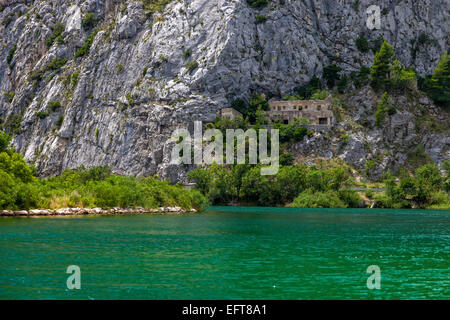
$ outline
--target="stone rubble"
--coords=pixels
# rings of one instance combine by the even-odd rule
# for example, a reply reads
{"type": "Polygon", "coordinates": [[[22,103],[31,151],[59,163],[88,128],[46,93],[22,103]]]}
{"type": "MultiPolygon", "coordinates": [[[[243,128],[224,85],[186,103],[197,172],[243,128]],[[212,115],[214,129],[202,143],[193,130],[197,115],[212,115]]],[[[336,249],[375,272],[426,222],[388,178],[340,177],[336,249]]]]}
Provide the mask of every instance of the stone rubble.
{"type": "Polygon", "coordinates": [[[95,208],[90,209],[88,208],[72,208],[48,209],[16,210],[18,211],[8,210],[0,210],[0,216],[6,217],[9,216],[25,216],[29,217],[50,216],[70,216],[93,215],[124,215],[147,214],[179,213],[177,214],[186,213],[196,213],[197,209],[183,209],[180,207],[161,207],[153,209],[137,208],[134,209],[130,208],[113,208],[109,209],[95,208]]]}

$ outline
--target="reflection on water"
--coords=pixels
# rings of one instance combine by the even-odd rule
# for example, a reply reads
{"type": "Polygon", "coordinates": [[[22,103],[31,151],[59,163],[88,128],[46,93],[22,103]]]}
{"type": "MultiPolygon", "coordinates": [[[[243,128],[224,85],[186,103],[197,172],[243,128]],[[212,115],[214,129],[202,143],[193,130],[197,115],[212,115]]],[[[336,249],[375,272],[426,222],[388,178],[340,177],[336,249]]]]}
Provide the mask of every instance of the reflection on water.
{"type": "Polygon", "coordinates": [[[435,211],[263,208],[216,207],[203,214],[59,218],[4,218],[0,220],[0,298],[27,299],[283,299],[393,299],[450,298],[449,254],[450,250],[450,212],[435,211]],[[78,265],[81,269],[81,290],[67,290],[65,269],[70,265],[78,265]],[[381,290],[368,290],[366,286],[367,275],[366,270],[369,265],[378,265],[381,269],[381,290]]]}

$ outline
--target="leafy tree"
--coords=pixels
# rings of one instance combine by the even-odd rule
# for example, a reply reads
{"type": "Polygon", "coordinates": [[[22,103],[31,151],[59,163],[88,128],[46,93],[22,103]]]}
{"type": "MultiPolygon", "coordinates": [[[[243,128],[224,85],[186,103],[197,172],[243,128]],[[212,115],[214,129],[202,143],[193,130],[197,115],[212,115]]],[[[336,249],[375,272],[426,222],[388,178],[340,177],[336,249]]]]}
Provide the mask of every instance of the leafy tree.
{"type": "Polygon", "coordinates": [[[427,164],[415,170],[416,182],[416,193],[413,199],[420,207],[424,207],[426,203],[430,202],[433,192],[439,190],[442,182],[442,179],[440,175],[439,170],[434,164],[427,164]]]}
{"type": "Polygon", "coordinates": [[[313,100],[323,100],[327,98],[329,94],[330,93],[326,90],[317,90],[311,95],[310,99],[313,100]]]}
{"type": "Polygon", "coordinates": [[[268,102],[263,94],[254,94],[250,96],[250,97],[246,111],[245,116],[248,117],[249,121],[252,123],[254,123],[256,119],[256,112],[259,108],[262,110],[268,110],[268,102]]]}
{"type": "Polygon", "coordinates": [[[0,209],[15,209],[77,207],[121,207],[125,208],[134,207],[154,208],[162,206],[179,206],[186,209],[194,207],[200,209],[208,205],[207,198],[197,191],[188,191],[179,185],[172,186],[167,182],[158,180],[152,177],[141,178],[121,177],[111,174],[111,170],[106,167],[98,167],[87,170],[80,168],[76,170],[66,170],[59,176],[43,179],[35,178],[35,168],[27,164],[22,156],[9,148],[11,137],[0,131],[0,209]]]}
{"type": "Polygon", "coordinates": [[[389,83],[390,66],[395,52],[392,46],[385,41],[381,47],[380,51],[375,54],[374,63],[371,69],[371,83],[373,87],[377,89],[389,83]]]}
{"type": "Polygon", "coordinates": [[[261,105],[259,105],[255,113],[255,124],[259,125],[263,125],[268,123],[268,119],[265,111],[263,110],[261,105]]]}
{"type": "Polygon", "coordinates": [[[188,179],[189,179],[193,180],[196,184],[196,188],[201,192],[204,194],[207,194],[212,182],[212,177],[209,171],[205,170],[201,168],[196,168],[188,173],[187,175],[188,179]]]}
{"type": "Polygon", "coordinates": [[[443,164],[443,170],[447,171],[446,172],[446,175],[443,182],[444,189],[446,192],[450,192],[450,161],[446,160],[443,164]]]}
{"type": "Polygon", "coordinates": [[[302,126],[295,128],[293,135],[294,141],[298,141],[296,142],[302,141],[304,137],[308,134],[308,130],[304,127],[302,126]]]}

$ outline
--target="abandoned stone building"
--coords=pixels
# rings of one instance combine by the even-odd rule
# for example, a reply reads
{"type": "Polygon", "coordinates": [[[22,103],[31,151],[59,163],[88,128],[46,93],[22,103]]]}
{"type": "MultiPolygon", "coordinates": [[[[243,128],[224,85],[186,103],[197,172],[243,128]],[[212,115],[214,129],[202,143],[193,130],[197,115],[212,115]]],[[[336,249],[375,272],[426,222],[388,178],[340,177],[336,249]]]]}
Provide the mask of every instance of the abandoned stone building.
{"type": "Polygon", "coordinates": [[[316,125],[331,126],[335,121],[331,106],[332,106],[332,99],[330,95],[326,100],[303,100],[283,101],[269,100],[269,109],[266,113],[270,122],[275,122],[280,121],[286,124],[292,123],[296,119],[303,117],[309,120],[311,125],[316,125]]]}
{"type": "Polygon", "coordinates": [[[241,113],[233,108],[225,108],[221,110],[221,116],[225,118],[233,119],[239,116],[242,117],[242,113],[241,113]]]}

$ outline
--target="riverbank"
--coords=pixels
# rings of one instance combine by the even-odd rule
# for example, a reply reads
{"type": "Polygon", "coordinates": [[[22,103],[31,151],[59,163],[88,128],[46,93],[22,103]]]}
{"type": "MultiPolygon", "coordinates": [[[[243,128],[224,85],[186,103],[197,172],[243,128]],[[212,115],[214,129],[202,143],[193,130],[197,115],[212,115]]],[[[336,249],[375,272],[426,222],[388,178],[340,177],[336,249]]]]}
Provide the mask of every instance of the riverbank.
{"type": "Polygon", "coordinates": [[[72,208],[50,209],[19,210],[0,210],[0,217],[9,217],[13,216],[26,217],[49,216],[71,216],[94,215],[125,215],[148,214],[152,214],[173,213],[177,214],[188,213],[194,213],[198,211],[195,209],[184,209],[180,207],[159,207],[161,208],[149,209],[139,208],[135,209],[115,208],[110,209],[94,208],[91,209],[87,208],[72,208]]]}

